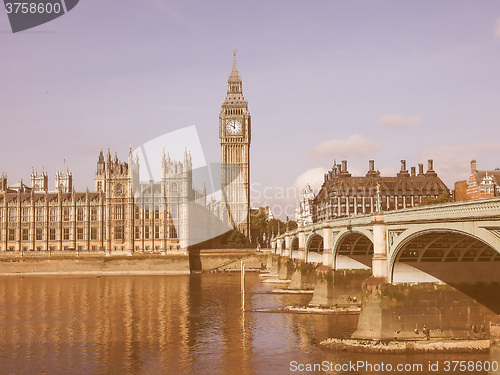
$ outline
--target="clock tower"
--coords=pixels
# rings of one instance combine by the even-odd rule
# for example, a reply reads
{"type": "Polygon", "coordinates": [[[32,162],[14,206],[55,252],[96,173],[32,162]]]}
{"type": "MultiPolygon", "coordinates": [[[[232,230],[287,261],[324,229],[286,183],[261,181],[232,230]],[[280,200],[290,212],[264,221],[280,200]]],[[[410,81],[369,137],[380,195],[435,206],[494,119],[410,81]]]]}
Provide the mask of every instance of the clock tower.
{"type": "Polygon", "coordinates": [[[242,81],[236,66],[236,49],[234,53],[232,70],[228,79],[227,95],[222,105],[219,117],[219,132],[221,147],[221,160],[222,168],[221,172],[222,198],[225,202],[233,229],[237,229],[250,238],[250,189],[249,185],[250,171],[251,116],[248,110],[248,105],[242,93],[242,81]]]}

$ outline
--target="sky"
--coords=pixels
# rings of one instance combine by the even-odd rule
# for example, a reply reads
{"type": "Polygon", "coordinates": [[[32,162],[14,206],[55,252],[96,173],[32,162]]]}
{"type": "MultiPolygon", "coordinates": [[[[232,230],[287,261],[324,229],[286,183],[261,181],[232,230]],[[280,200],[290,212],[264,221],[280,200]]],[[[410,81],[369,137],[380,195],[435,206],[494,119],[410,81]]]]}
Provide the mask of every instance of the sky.
{"type": "Polygon", "coordinates": [[[500,1],[282,1],[244,1],[81,0],[75,8],[60,18],[27,31],[12,34],[6,13],[0,10],[0,172],[8,173],[8,182],[28,181],[32,168],[48,170],[50,190],[54,188],[55,169],[70,166],[77,190],[92,189],[99,151],[109,149],[125,161],[130,150],[169,133],[195,124],[206,162],[220,162],[219,124],[218,117],[233,59],[233,49],[236,45],[238,66],[252,119],[251,171],[252,206],[272,204],[278,217],[292,213],[299,189],[309,182],[316,192],[334,161],[348,160],[349,171],[354,175],[366,174],[370,158],[383,175],[395,175],[403,158],[409,167],[434,159],[434,168],[450,189],[457,180],[468,179],[471,158],[476,158],[479,170],[500,167],[500,1]]]}

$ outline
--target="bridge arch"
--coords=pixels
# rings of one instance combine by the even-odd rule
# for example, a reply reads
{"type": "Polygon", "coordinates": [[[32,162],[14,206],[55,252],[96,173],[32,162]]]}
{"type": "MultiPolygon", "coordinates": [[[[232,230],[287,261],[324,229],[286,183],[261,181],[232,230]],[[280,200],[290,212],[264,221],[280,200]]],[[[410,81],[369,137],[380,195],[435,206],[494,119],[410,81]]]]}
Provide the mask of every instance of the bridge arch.
{"type": "MultiPolygon", "coordinates": [[[[470,263],[484,264],[483,271],[492,270],[500,265],[500,251],[496,248],[495,244],[488,240],[487,236],[479,236],[470,232],[452,228],[428,228],[420,230],[406,230],[394,243],[390,253],[388,268],[389,282],[405,282],[399,278],[395,271],[397,263],[428,264],[440,264],[439,267],[423,266],[419,267],[435,273],[447,265],[454,266],[458,265],[469,264],[467,267],[462,267],[466,276],[465,281],[470,281],[472,277],[478,281],[493,281],[489,279],[485,280],[485,276],[497,276],[500,282],[500,275],[495,275],[499,272],[483,272],[475,274],[470,274],[470,263]]],[[[443,271],[442,276],[449,280],[454,279],[460,281],[461,274],[451,274],[443,271]]],[[[458,267],[454,267],[456,272],[458,267]]]]}
{"type": "Polygon", "coordinates": [[[373,236],[371,232],[366,230],[347,230],[338,234],[335,239],[332,252],[334,269],[366,269],[371,268],[373,253],[373,236]]]}
{"type": "Polygon", "coordinates": [[[444,282],[463,292],[498,313],[500,309],[500,294],[498,286],[500,282],[500,250],[492,242],[488,241],[487,236],[479,231],[465,231],[454,228],[428,228],[420,231],[416,230],[402,233],[388,259],[388,281],[394,283],[417,282],[444,282]]]}
{"type": "Polygon", "coordinates": [[[323,238],[320,234],[312,232],[307,238],[305,244],[305,261],[312,263],[319,263],[323,262],[324,243],[323,238]]]}

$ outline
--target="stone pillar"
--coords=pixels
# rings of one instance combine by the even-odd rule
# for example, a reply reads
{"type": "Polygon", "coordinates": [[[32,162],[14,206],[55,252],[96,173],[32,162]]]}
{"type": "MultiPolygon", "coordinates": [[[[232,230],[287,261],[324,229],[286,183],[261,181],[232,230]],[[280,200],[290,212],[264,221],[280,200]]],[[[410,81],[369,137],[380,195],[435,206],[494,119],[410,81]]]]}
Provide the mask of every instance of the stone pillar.
{"type": "Polygon", "coordinates": [[[301,260],[305,260],[305,234],[303,230],[303,228],[300,228],[298,232],[299,246],[298,250],[298,254],[297,259],[301,260]]]}
{"type": "Polygon", "coordinates": [[[373,231],[374,247],[374,254],[372,260],[372,273],[375,278],[379,278],[387,281],[388,272],[387,267],[387,260],[386,237],[386,231],[384,221],[384,217],[382,213],[377,213],[372,216],[373,231]]]}
{"type": "Polygon", "coordinates": [[[316,273],[315,266],[312,264],[306,263],[302,261],[294,261],[294,271],[291,277],[291,281],[287,289],[296,290],[310,290],[314,289],[316,281],[316,273]]]}
{"type": "Polygon", "coordinates": [[[323,265],[327,266],[331,266],[333,265],[333,261],[332,236],[332,232],[329,223],[324,223],[323,226],[323,249],[324,247],[323,256],[323,265]]]}
{"type": "Polygon", "coordinates": [[[415,284],[411,283],[395,284],[382,283],[373,276],[363,282],[362,304],[357,329],[353,334],[352,338],[378,340],[451,340],[482,340],[489,335],[487,323],[497,316],[490,310],[459,290],[443,283],[425,283],[415,284]]]}
{"type": "Polygon", "coordinates": [[[316,282],[312,299],[309,306],[322,306],[344,308],[360,308],[362,297],[362,282],[370,275],[370,270],[334,270],[328,266],[322,265],[316,269],[316,282]]]}
{"type": "Polygon", "coordinates": [[[500,375],[500,314],[497,318],[493,319],[490,323],[490,363],[496,361],[499,366],[494,368],[497,370],[491,370],[488,375],[500,375]]]}
{"type": "Polygon", "coordinates": [[[291,257],[291,250],[290,237],[288,232],[286,232],[285,235],[285,247],[284,256],[291,257]]]}

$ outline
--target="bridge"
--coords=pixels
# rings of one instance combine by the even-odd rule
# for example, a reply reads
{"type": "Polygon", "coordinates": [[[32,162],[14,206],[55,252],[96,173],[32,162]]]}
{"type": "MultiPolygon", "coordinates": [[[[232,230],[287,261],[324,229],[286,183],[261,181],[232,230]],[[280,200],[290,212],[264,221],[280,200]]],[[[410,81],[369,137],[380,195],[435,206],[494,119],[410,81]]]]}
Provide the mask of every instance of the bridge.
{"type": "MultiPolygon", "coordinates": [[[[453,296],[455,302],[464,294],[471,299],[462,306],[459,315],[479,305],[484,308],[481,316],[467,318],[469,333],[462,330],[461,335],[473,336],[488,323],[484,317],[490,314],[500,314],[500,198],[478,200],[450,203],[375,213],[370,215],[360,215],[314,223],[276,236],[271,240],[272,253],[301,264],[321,265],[322,272],[337,273],[342,270],[362,270],[371,277],[363,282],[364,286],[360,296],[364,301],[359,322],[366,327],[358,327],[357,336],[369,338],[386,338],[395,334],[391,331],[389,335],[382,323],[373,321],[366,310],[367,305],[380,304],[380,295],[389,294],[393,300],[398,293],[414,294],[416,288],[410,285],[418,284],[422,291],[434,290],[434,301],[426,300],[427,306],[438,306],[444,295],[436,290],[444,284],[459,292],[459,297],[453,296]],[[381,324],[378,334],[371,327],[369,333],[367,326],[381,324]],[[377,285],[374,289],[368,285],[377,285]],[[471,323],[476,318],[477,324],[471,323]]],[[[443,330],[443,310],[435,318],[436,331],[443,330]]],[[[321,293],[331,295],[338,286],[330,285],[333,290],[321,293]]],[[[413,323],[413,330],[407,325],[407,337],[410,331],[418,331],[413,323]]],[[[406,313],[399,311],[399,320],[406,313]]],[[[450,336],[457,337],[457,328],[450,336]]],[[[394,332],[401,332],[401,328],[395,328],[394,332]]],[[[430,323],[421,323],[428,328],[430,323]]]]}

